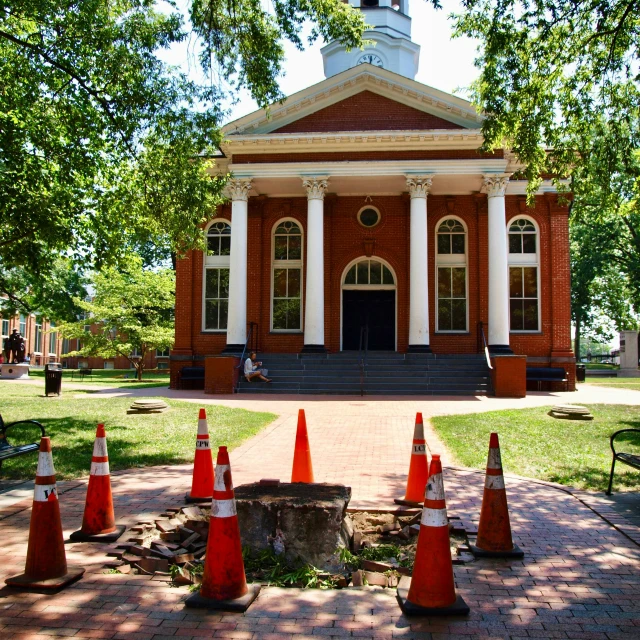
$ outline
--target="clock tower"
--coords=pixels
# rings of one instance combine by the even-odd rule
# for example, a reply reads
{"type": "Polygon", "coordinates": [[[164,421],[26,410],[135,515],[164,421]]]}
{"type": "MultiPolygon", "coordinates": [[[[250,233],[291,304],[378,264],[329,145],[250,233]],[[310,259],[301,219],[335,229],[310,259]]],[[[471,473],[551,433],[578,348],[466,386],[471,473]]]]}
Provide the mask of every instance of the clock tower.
{"type": "Polygon", "coordinates": [[[349,53],[341,43],[334,41],[322,48],[325,76],[330,77],[360,64],[366,63],[383,68],[414,80],[418,69],[420,47],[411,41],[411,19],[408,14],[408,0],[349,0],[350,4],[364,13],[366,23],[371,27],[364,33],[364,38],[373,42],[362,49],[352,49],[349,53]]]}

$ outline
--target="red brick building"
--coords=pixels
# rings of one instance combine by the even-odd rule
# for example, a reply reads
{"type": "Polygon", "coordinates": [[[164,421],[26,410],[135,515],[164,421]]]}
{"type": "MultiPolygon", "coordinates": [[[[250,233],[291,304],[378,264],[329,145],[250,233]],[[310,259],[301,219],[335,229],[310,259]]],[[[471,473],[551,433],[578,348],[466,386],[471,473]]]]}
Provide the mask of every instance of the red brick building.
{"type": "Polygon", "coordinates": [[[218,209],[204,229],[209,251],[193,251],[177,264],[176,338],[171,367],[174,374],[185,365],[202,364],[206,356],[243,351],[249,323],[255,323],[254,339],[264,353],[331,353],[359,349],[361,327],[368,327],[369,350],[445,354],[477,354],[482,343],[481,322],[492,354],[523,354],[532,366],[562,366],[569,372],[573,386],[574,357],[571,348],[568,212],[548,180],[542,184],[531,207],[525,202],[526,182],[516,178],[520,167],[508,149],[480,154],[482,118],[467,101],[416,82],[417,46],[412,42],[405,2],[393,8],[388,0],[369,0],[364,10],[375,30],[366,35],[378,43],[375,49],[347,53],[335,42],[323,49],[327,79],[272,106],[269,115],[262,109],[227,125],[217,170],[233,174],[228,186],[229,202],[218,209]]]}

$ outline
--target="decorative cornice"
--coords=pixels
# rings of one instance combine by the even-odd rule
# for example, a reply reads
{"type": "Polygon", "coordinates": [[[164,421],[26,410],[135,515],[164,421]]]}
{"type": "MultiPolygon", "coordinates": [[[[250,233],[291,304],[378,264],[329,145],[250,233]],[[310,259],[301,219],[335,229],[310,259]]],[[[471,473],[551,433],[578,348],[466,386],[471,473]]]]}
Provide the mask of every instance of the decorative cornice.
{"type": "Polygon", "coordinates": [[[225,196],[233,201],[248,201],[249,195],[252,185],[252,178],[231,178],[228,182],[225,188],[224,193],[225,196]]]}
{"type": "Polygon", "coordinates": [[[325,177],[314,177],[312,178],[303,178],[302,181],[303,186],[307,191],[307,196],[308,200],[323,200],[324,198],[325,192],[328,187],[328,179],[325,177]]]}
{"type": "Polygon", "coordinates": [[[509,174],[485,174],[483,177],[483,181],[482,192],[487,194],[487,198],[496,197],[504,197],[507,189],[509,178],[509,174]]]}
{"type": "Polygon", "coordinates": [[[406,175],[406,182],[411,198],[426,198],[431,188],[433,177],[432,175],[406,175]]]}
{"type": "Polygon", "coordinates": [[[397,150],[400,144],[403,149],[424,150],[461,149],[466,150],[471,149],[476,150],[482,145],[483,137],[479,129],[438,129],[436,130],[333,132],[323,133],[270,133],[231,135],[224,140],[221,147],[227,157],[243,153],[282,153],[310,151],[352,151],[397,150]]]}

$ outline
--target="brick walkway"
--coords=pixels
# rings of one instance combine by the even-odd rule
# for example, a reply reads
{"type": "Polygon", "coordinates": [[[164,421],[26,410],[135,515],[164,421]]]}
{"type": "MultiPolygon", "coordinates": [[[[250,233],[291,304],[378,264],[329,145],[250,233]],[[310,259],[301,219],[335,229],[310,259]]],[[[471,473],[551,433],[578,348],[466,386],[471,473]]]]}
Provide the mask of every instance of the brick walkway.
{"type": "MultiPolygon", "coordinates": [[[[402,616],[392,591],[370,588],[325,591],[265,588],[246,615],[221,615],[183,609],[188,591],[148,577],[105,573],[105,545],[67,543],[68,564],[80,564],[88,569],[83,580],[57,594],[20,593],[6,587],[0,590],[0,638],[49,639],[53,636],[123,640],[217,637],[244,639],[281,639],[329,637],[453,639],[462,638],[576,638],[593,639],[640,638],[640,548],[584,504],[602,508],[601,500],[591,494],[575,494],[525,479],[507,478],[514,538],[526,553],[523,561],[484,560],[455,568],[457,587],[471,607],[471,615],[461,619],[407,619],[402,616]]],[[[453,403],[448,412],[447,401],[354,400],[305,403],[316,480],[349,483],[353,489],[353,503],[361,505],[388,504],[403,491],[415,410],[460,413],[473,403],[453,403]]],[[[190,484],[189,465],[124,471],[113,476],[117,521],[130,525],[179,505],[190,484]]],[[[270,407],[281,416],[265,430],[231,453],[235,485],[265,477],[289,478],[298,399],[281,399],[270,407]]],[[[23,571],[31,502],[30,497],[0,510],[0,578],[23,571]]],[[[452,468],[445,470],[449,514],[476,522],[482,493],[483,474],[452,468]]],[[[81,526],[85,481],[63,483],[60,498],[65,534],[81,526]]],[[[565,401],[564,394],[530,396],[518,406],[565,401]]],[[[609,400],[627,404],[640,404],[640,392],[609,395],[609,400]]],[[[426,436],[433,452],[441,447],[432,432],[426,436]]],[[[266,408],[267,403],[251,397],[252,408],[266,408]]],[[[584,402],[572,393],[570,400],[584,402]]]]}
{"type": "MultiPolygon", "coordinates": [[[[104,574],[105,546],[68,543],[68,563],[87,567],[83,580],[55,595],[21,593],[5,588],[0,591],[0,637],[44,640],[53,636],[123,640],[160,640],[166,637],[196,638],[207,637],[282,639],[327,637],[394,638],[564,638],[607,639],[640,637],[640,549],[567,492],[524,480],[508,479],[513,528],[517,542],[527,552],[524,561],[485,560],[455,568],[457,587],[473,610],[466,619],[407,619],[401,614],[393,592],[372,588],[320,591],[266,588],[245,616],[212,614],[184,609],[182,602],[189,592],[148,577],[104,574]]],[[[189,485],[189,467],[165,467],[118,473],[112,478],[118,520],[130,524],[163,511],[168,506],[178,506],[189,485]]],[[[0,578],[23,570],[30,510],[30,500],[15,505],[0,521],[0,578]]],[[[483,476],[474,472],[446,470],[445,475],[450,514],[474,521],[478,515],[483,476]]],[[[66,534],[80,525],[84,498],[84,482],[65,483],[60,498],[66,534]]],[[[270,433],[235,451],[232,458],[236,483],[264,476],[263,467],[252,474],[248,463],[253,447],[268,457],[270,433]]],[[[399,480],[391,473],[389,485],[366,483],[380,493],[385,485],[392,489],[399,480]]],[[[378,433],[369,439],[374,451],[382,437],[378,433]]],[[[406,433],[408,426],[400,421],[393,426],[406,433]]],[[[271,436],[288,425],[271,426],[271,436]]],[[[387,492],[386,503],[396,491],[387,492]]],[[[317,475],[326,473],[318,464],[317,475]]]]}

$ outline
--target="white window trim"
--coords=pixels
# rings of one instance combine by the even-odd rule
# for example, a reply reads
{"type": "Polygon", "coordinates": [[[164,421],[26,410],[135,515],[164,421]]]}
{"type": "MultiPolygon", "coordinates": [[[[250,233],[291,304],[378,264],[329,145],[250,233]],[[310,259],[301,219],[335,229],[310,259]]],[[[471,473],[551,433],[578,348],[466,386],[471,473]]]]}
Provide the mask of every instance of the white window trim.
{"type": "Polygon", "coordinates": [[[380,211],[377,206],[369,205],[365,205],[358,211],[357,216],[357,220],[360,226],[365,229],[373,229],[380,225],[382,221],[382,216],[380,211]],[[369,209],[372,209],[377,212],[378,216],[378,221],[374,225],[370,226],[364,225],[361,220],[361,216],[362,212],[369,209]]]}
{"type": "Polygon", "coordinates": [[[435,323],[435,333],[440,334],[469,334],[469,279],[468,250],[468,239],[469,235],[467,225],[464,220],[454,215],[447,215],[437,221],[435,226],[434,241],[435,270],[434,277],[435,323]],[[462,330],[440,330],[438,324],[439,312],[438,305],[438,267],[465,267],[465,275],[466,329],[462,330]],[[442,223],[448,220],[454,220],[462,225],[464,230],[465,252],[462,260],[459,254],[438,254],[438,230],[442,223]]]}
{"type": "Polygon", "coordinates": [[[398,297],[397,288],[398,279],[394,268],[385,260],[378,256],[360,256],[347,264],[341,275],[340,281],[341,285],[340,294],[340,351],[343,351],[343,297],[342,292],[345,290],[392,290],[396,291],[395,300],[395,344],[394,349],[397,353],[398,347],[398,297]],[[369,284],[363,285],[358,284],[352,285],[345,285],[344,281],[349,270],[356,264],[365,260],[374,260],[380,262],[389,269],[394,279],[395,285],[384,285],[386,284],[374,285],[369,284]]]}
{"type": "MultiPolygon", "coordinates": [[[[226,334],[228,329],[210,329],[206,328],[206,273],[208,268],[223,268],[230,269],[230,256],[208,256],[206,248],[203,252],[202,284],[201,307],[201,329],[202,333],[213,334],[226,334]]],[[[228,224],[231,228],[231,233],[233,233],[233,228],[229,219],[216,217],[209,222],[204,229],[205,243],[207,243],[208,232],[210,227],[214,224],[222,222],[228,224]]]]}
{"type": "MultiPolygon", "coordinates": [[[[507,222],[506,228],[507,234],[508,268],[508,276],[510,280],[510,267],[536,267],[537,271],[537,289],[538,311],[538,326],[537,330],[512,330],[509,316],[509,334],[526,334],[533,335],[542,333],[541,325],[542,317],[541,275],[540,256],[541,237],[539,224],[531,216],[524,214],[511,217],[507,222]],[[535,229],[536,237],[536,254],[511,254],[509,251],[509,229],[512,223],[520,219],[524,219],[532,223],[535,229]]],[[[511,297],[509,294],[509,314],[511,297]]]]}
{"type": "Polygon", "coordinates": [[[304,285],[305,281],[304,264],[305,234],[302,222],[292,217],[284,217],[277,220],[272,228],[270,237],[271,251],[270,262],[271,266],[270,273],[270,332],[277,334],[304,334],[304,285]],[[278,260],[278,266],[282,268],[300,268],[300,329],[273,329],[273,322],[274,282],[275,260],[275,232],[279,225],[287,221],[295,223],[299,227],[301,234],[301,258],[298,260],[278,260]]]}

